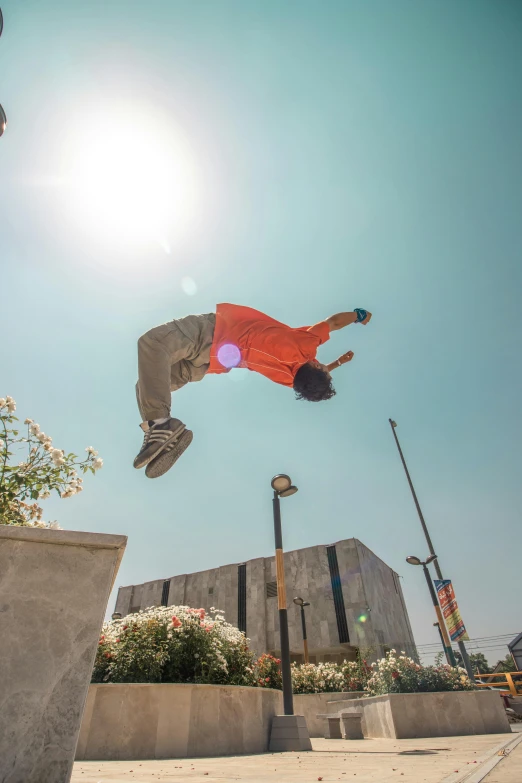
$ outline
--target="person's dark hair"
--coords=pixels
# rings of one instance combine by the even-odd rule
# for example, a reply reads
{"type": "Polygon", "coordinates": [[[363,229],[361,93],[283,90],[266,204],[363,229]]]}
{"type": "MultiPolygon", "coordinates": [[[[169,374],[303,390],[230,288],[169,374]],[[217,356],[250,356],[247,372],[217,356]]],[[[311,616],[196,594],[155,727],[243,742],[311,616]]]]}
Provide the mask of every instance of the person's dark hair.
{"type": "Polygon", "coordinates": [[[293,387],[296,394],[296,399],[300,400],[315,401],[321,401],[331,399],[336,393],[333,387],[331,378],[324,370],[309,363],[307,363],[299,368],[294,378],[293,387]]]}

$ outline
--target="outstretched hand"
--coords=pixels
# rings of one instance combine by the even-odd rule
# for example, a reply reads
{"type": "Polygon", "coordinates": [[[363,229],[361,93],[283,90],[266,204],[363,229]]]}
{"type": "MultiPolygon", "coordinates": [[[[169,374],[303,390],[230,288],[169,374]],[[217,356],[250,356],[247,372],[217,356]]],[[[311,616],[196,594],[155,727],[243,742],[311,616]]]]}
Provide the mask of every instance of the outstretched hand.
{"type": "Polygon", "coordinates": [[[366,310],[367,314],[366,318],[362,321],[361,322],[362,325],[367,325],[371,319],[372,317],[372,313],[366,310]]]}
{"type": "Polygon", "coordinates": [[[354,351],[349,351],[344,354],[340,356],[338,360],[341,365],[346,363],[352,360],[354,355],[354,351]]]}

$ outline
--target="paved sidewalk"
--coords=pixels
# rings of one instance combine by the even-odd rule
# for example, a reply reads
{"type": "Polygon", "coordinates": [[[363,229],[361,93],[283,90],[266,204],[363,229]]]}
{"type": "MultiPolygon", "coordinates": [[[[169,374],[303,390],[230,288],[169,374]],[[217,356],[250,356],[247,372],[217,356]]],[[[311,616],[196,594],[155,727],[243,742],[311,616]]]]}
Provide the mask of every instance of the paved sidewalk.
{"type": "Polygon", "coordinates": [[[484,779],[484,783],[522,783],[522,742],[507,755],[503,757],[499,763],[484,779]]]}
{"type": "MultiPolygon", "coordinates": [[[[516,736],[511,734],[405,740],[368,739],[359,741],[312,739],[313,753],[285,753],[199,759],[152,760],[148,761],[75,762],[71,783],[186,783],[209,783],[235,781],[250,783],[306,783],[356,780],[357,783],[441,783],[448,778],[456,782],[476,770],[516,736]]],[[[513,753],[513,757],[504,759],[491,774],[501,775],[509,763],[516,765],[522,748],[522,744],[513,753]]],[[[488,777],[487,783],[522,783],[522,774],[518,771],[518,778],[488,777]]]]}

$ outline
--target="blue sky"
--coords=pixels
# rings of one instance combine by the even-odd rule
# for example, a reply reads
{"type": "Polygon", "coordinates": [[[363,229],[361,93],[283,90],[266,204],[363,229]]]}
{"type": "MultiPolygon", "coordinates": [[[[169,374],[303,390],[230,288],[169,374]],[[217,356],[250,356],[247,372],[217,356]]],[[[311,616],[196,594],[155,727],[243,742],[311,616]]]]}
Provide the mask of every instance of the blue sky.
{"type": "MultiPolygon", "coordinates": [[[[106,465],[77,499],[48,502],[46,514],[66,528],[128,534],[129,541],[117,584],[136,583],[273,553],[270,477],[288,471],[301,490],[284,504],[284,540],[286,550],[356,536],[400,573],[417,643],[437,642],[429,598],[420,571],[405,564],[405,555],[427,553],[387,420],[393,416],[446,577],[453,578],[463,617],[473,638],[521,631],[515,555],[520,551],[521,327],[520,322],[522,165],[520,7],[519,2],[445,1],[302,2],[117,0],[84,4],[11,0],[2,4],[6,24],[0,43],[0,101],[8,114],[9,128],[0,142],[0,244],[3,331],[0,393],[15,396],[21,416],[31,416],[68,451],[95,445],[106,465]],[[296,403],[291,392],[247,371],[207,379],[175,394],[172,410],[194,430],[193,444],[168,476],[152,482],[131,466],[141,441],[134,395],[137,337],[150,327],[193,312],[211,312],[220,300],[250,305],[296,327],[360,305],[375,313],[371,326],[338,331],[319,355],[328,362],[352,348],[355,361],[335,373],[337,396],[325,404],[296,403]]],[[[484,652],[495,660],[506,648],[484,652]]]]}

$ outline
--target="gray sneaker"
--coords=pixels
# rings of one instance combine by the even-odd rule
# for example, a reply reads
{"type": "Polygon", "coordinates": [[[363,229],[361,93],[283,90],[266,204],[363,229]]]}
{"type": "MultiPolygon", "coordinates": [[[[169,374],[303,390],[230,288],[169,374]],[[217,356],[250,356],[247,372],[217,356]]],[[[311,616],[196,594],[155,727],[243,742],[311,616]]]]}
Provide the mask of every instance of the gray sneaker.
{"type": "Polygon", "coordinates": [[[186,429],[185,425],[178,419],[170,418],[166,422],[159,424],[155,424],[149,421],[149,428],[145,433],[143,443],[139,453],[136,457],[133,464],[136,469],[140,469],[147,465],[155,458],[170,444],[176,442],[181,435],[186,429]]]}
{"type": "Polygon", "coordinates": [[[193,433],[189,430],[185,430],[178,439],[167,444],[157,457],[156,457],[147,465],[145,473],[148,478],[156,478],[161,476],[170,469],[190,444],[193,438],[193,433]]]}

